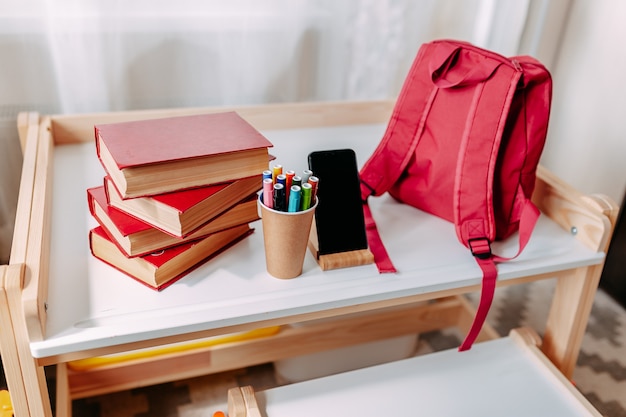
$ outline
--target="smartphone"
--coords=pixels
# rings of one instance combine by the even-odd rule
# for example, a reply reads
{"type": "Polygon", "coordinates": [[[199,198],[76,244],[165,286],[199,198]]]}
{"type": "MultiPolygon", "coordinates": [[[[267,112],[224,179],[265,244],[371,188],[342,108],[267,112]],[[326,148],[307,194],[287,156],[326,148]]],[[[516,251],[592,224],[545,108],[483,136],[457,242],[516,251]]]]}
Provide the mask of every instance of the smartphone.
{"type": "Polygon", "coordinates": [[[320,179],[317,187],[318,205],[315,214],[315,219],[318,242],[319,255],[323,255],[363,249],[368,249],[360,189],[360,182],[355,151],[351,149],[313,151],[308,156],[308,165],[314,176],[320,179]]]}

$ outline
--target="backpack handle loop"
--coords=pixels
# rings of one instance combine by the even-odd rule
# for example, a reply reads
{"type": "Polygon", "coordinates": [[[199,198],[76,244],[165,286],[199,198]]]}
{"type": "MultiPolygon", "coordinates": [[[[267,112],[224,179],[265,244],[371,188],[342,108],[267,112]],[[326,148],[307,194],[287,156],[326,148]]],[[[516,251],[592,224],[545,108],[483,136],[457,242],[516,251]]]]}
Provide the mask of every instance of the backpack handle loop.
{"type": "Polygon", "coordinates": [[[451,88],[477,84],[488,79],[502,63],[498,60],[487,57],[483,54],[476,53],[466,47],[449,43],[440,43],[437,46],[429,63],[429,69],[433,84],[440,88],[451,88]]]}

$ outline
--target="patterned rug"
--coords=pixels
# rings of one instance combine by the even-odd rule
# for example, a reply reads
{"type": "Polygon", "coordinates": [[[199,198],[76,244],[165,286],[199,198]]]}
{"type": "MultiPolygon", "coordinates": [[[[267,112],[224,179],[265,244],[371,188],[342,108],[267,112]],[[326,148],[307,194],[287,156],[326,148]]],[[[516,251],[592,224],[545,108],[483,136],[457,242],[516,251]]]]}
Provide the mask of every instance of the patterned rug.
{"type": "MultiPolygon", "coordinates": [[[[228,389],[235,386],[252,385],[257,391],[271,388],[282,384],[271,363],[248,368],[89,398],[73,401],[73,413],[74,417],[211,417],[216,410],[226,411],[226,394],[228,389]]],[[[626,310],[600,289],[596,296],[587,331],[584,337],[582,349],[574,375],[576,386],[603,415],[611,417],[626,417],[626,310]]],[[[547,281],[498,289],[488,320],[500,334],[507,334],[510,329],[525,325],[531,326],[541,333],[555,282],[547,281]]],[[[462,337],[454,328],[420,335],[415,354],[420,354],[457,347],[462,337]]],[[[477,294],[472,294],[469,299],[476,302],[477,294]]]]}

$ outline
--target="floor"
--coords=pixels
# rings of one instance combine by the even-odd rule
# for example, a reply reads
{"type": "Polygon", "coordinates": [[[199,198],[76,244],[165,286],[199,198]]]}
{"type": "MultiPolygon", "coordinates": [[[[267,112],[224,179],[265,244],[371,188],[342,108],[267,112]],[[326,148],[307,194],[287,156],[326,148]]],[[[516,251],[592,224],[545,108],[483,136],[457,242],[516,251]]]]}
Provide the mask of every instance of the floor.
{"type": "MultiPolygon", "coordinates": [[[[228,389],[235,386],[251,385],[258,391],[284,384],[272,363],[190,379],[73,401],[73,416],[81,417],[211,417],[216,410],[226,411],[226,394],[228,389]]],[[[613,417],[626,417],[626,310],[601,289],[597,294],[577,366],[574,373],[574,381],[577,387],[603,415],[613,417]]],[[[510,329],[529,324],[541,333],[554,283],[549,280],[535,283],[498,289],[488,320],[501,334],[506,334],[510,329]]],[[[462,336],[454,328],[420,335],[413,355],[417,355],[439,350],[457,347],[462,336]]],[[[53,382],[54,369],[50,368],[51,385],[53,382]]],[[[476,302],[477,295],[473,294],[470,298],[476,302]]]]}

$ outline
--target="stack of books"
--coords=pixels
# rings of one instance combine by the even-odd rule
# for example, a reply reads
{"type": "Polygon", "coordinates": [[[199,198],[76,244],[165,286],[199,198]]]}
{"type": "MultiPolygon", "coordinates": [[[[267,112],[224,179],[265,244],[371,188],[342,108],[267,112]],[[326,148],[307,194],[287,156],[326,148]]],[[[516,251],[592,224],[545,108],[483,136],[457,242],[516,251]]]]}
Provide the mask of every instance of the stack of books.
{"type": "Polygon", "coordinates": [[[96,152],[106,172],[102,185],[87,189],[87,195],[90,212],[98,224],[89,234],[90,249],[94,256],[151,288],[161,290],[251,233],[249,223],[258,219],[257,193],[262,187],[262,173],[268,167],[270,142],[235,112],[174,117],[95,125],[96,152]]]}

